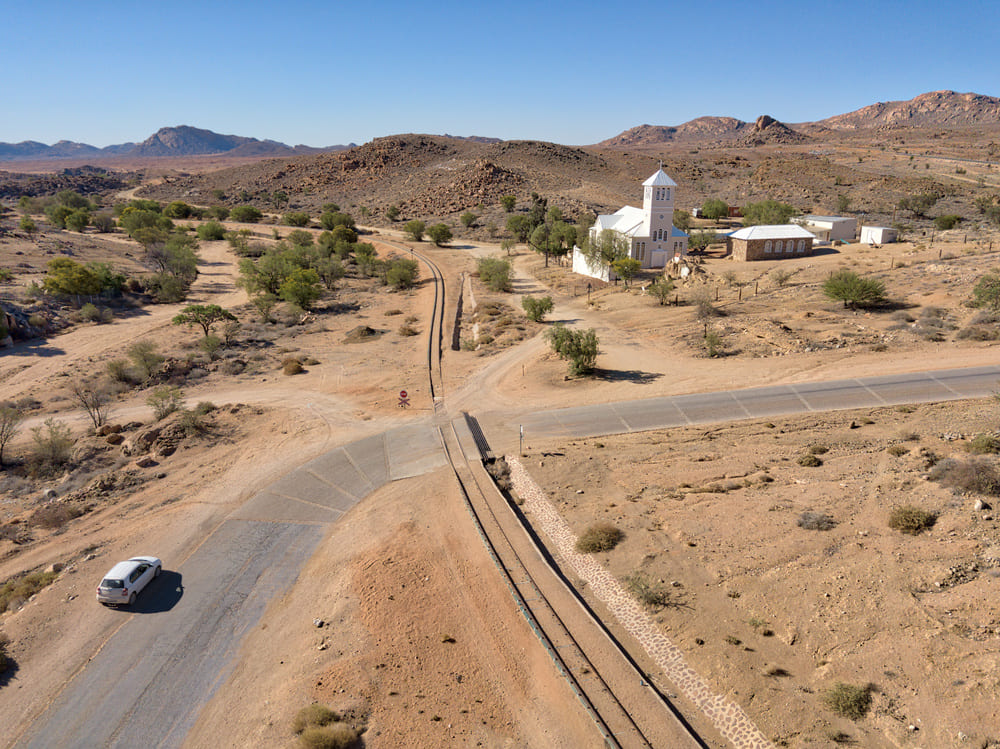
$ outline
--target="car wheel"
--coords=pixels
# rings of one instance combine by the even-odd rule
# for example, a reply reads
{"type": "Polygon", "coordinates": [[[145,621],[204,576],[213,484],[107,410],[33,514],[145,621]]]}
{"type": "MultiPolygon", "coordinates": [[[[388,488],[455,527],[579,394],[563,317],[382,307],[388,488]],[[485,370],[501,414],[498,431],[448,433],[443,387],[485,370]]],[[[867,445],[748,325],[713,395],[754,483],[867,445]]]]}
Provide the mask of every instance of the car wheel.
{"type": "Polygon", "coordinates": [[[134,592],[129,595],[128,603],[130,606],[134,605],[136,599],[136,595],[134,592]]]}
{"type": "Polygon", "coordinates": [[[154,578],[160,576],[161,572],[161,568],[162,567],[158,566],[155,569],[154,574],[154,578]]]}

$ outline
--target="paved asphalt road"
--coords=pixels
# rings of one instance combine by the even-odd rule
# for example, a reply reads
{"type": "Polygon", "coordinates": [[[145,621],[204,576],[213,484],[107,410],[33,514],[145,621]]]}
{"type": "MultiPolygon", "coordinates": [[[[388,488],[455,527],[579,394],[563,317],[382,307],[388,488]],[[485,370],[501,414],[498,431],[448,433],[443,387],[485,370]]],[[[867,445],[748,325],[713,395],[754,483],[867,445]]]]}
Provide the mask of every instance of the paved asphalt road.
{"type": "MultiPolygon", "coordinates": [[[[256,624],[269,602],[289,588],[325,534],[326,526],[371,492],[389,481],[422,474],[445,464],[439,433],[429,422],[423,421],[335,449],[304,465],[254,496],[231,516],[176,570],[165,560],[164,574],[140,597],[134,612],[122,611],[129,618],[16,745],[20,747],[180,747],[201,708],[231,672],[243,635],[256,624]]],[[[647,399],[510,416],[483,417],[487,435],[496,443],[516,443],[518,423],[524,425],[527,438],[581,437],[787,414],[988,396],[1000,389],[1000,367],[982,367],[647,399]]],[[[469,454],[475,454],[470,435],[462,439],[469,454]]],[[[462,420],[460,434],[469,434],[462,420]]]]}
{"type": "Polygon", "coordinates": [[[202,707],[231,673],[243,636],[257,623],[269,603],[293,585],[300,571],[326,533],[326,527],[364,497],[389,481],[422,474],[446,463],[438,431],[428,423],[416,423],[335,449],[304,465],[258,493],[221,524],[182,565],[174,569],[166,558],[164,572],[141,594],[134,608],[120,610],[125,622],[15,746],[35,749],[111,747],[180,747],[202,707]]]}
{"type": "Polygon", "coordinates": [[[526,439],[569,437],[588,437],[708,423],[816,412],[984,397],[1000,391],[1000,366],[982,367],[890,375],[822,382],[783,385],[621,402],[529,413],[515,422],[506,416],[497,422],[485,416],[481,419],[488,434],[501,431],[507,443],[518,435],[518,425],[523,425],[526,439]]]}

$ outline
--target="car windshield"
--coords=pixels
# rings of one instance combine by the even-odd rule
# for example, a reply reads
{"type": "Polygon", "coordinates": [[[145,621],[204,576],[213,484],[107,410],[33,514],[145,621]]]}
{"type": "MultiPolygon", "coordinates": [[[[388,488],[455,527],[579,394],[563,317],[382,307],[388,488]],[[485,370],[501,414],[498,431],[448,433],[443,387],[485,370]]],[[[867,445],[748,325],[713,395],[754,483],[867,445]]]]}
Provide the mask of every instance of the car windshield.
{"type": "Polygon", "coordinates": [[[101,587],[108,588],[124,588],[124,581],[117,579],[104,579],[101,584],[101,587]]]}

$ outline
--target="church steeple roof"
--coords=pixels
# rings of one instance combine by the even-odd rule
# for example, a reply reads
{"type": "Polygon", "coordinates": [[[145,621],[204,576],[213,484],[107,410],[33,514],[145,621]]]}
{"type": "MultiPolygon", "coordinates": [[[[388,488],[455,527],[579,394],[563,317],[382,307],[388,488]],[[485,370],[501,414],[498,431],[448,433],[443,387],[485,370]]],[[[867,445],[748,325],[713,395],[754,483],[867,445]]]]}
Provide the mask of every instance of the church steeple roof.
{"type": "Polygon", "coordinates": [[[660,168],[653,175],[643,182],[643,186],[673,187],[677,184],[660,168]]]}

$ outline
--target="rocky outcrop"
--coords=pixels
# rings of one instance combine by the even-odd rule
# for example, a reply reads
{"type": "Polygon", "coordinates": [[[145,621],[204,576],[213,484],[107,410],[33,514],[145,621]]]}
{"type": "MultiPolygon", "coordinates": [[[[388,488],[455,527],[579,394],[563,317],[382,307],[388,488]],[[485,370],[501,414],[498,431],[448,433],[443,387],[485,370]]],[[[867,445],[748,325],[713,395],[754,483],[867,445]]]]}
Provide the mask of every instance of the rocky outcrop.
{"type": "Polygon", "coordinates": [[[758,117],[751,129],[740,139],[741,145],[752,147],[769,144],[793,144],[808,141],[808,137],[794,130],[777,120],[767,115],[758,117]]]}

